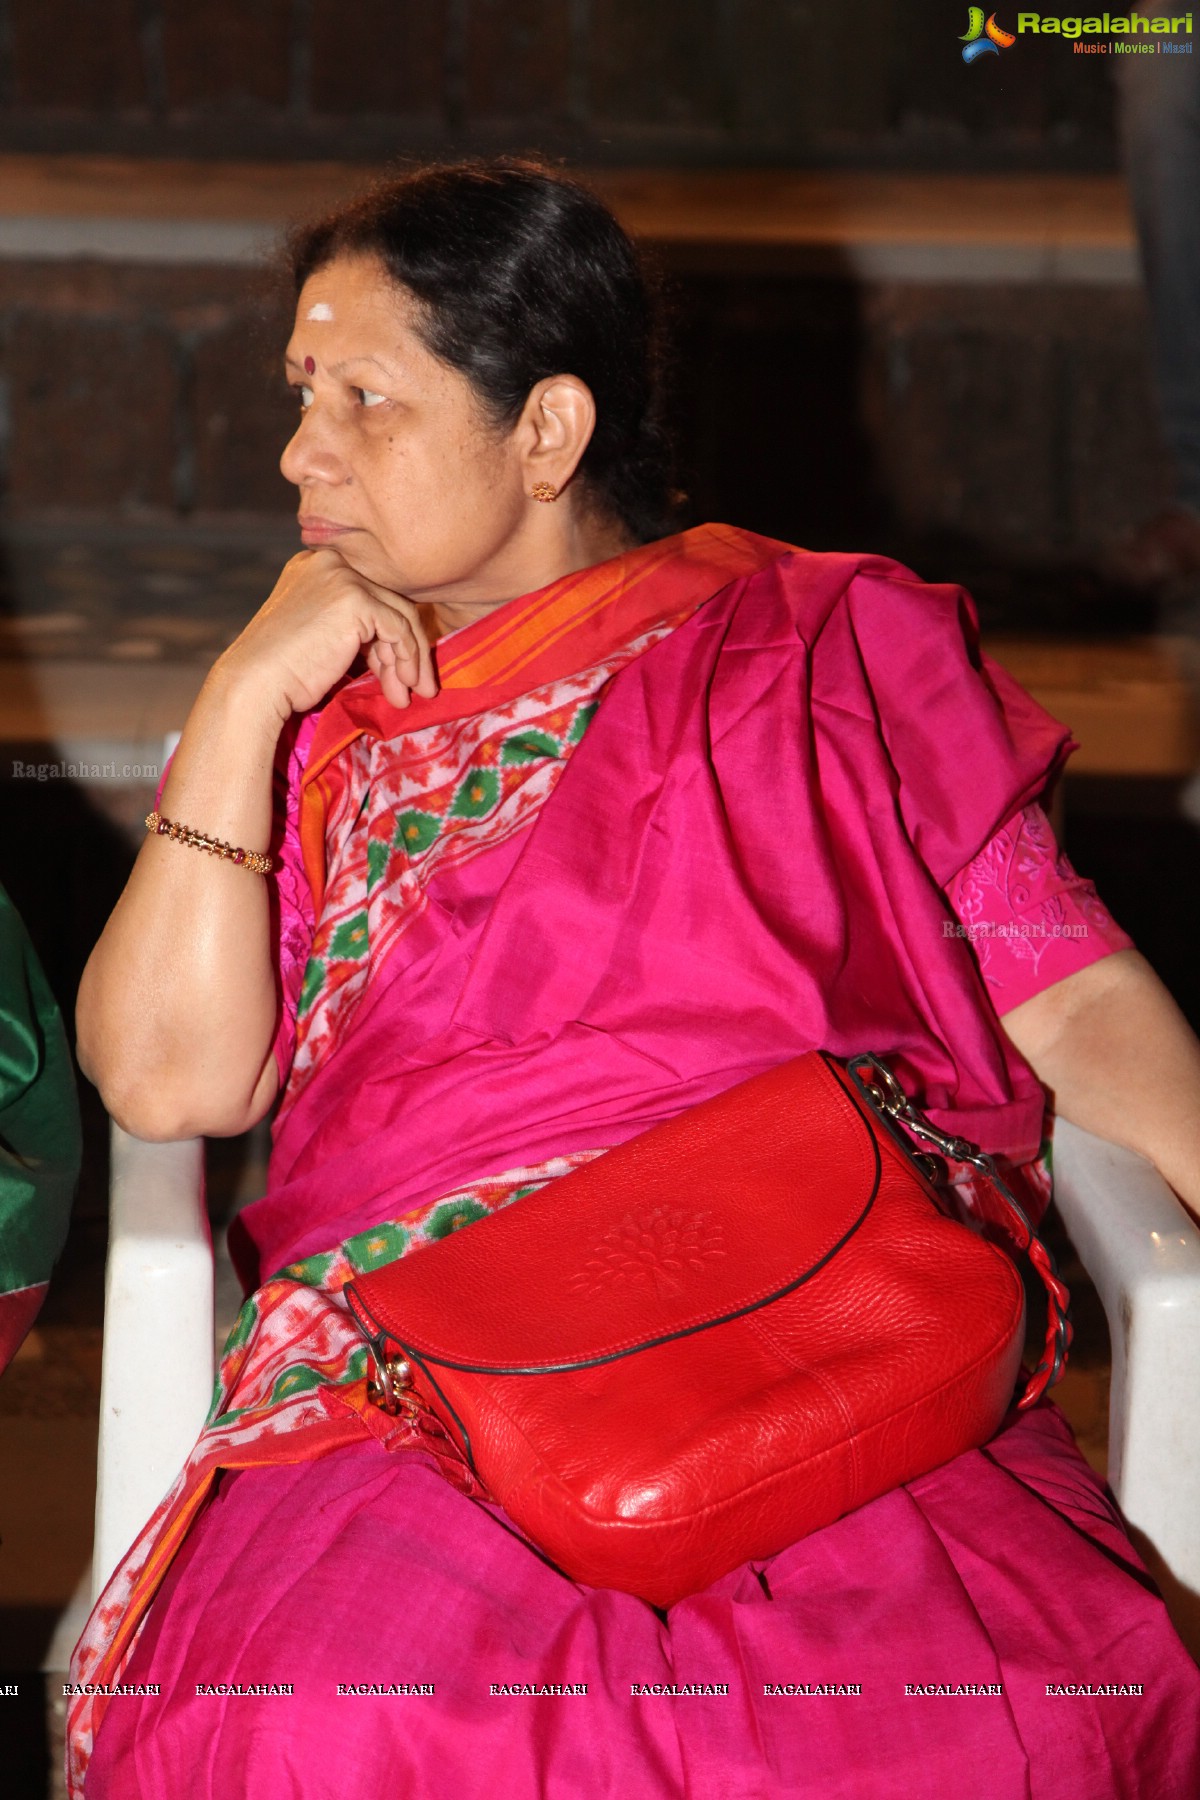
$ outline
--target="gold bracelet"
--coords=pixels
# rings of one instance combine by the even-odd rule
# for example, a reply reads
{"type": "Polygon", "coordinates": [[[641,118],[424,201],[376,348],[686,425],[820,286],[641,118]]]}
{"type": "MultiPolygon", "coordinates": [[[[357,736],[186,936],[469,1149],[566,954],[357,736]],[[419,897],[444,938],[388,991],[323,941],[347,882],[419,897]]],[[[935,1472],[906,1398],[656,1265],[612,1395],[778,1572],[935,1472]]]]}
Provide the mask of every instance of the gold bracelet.
{"type": "Polygon", "coordinates": [[[263,876],[271,874],[275,860],[269,855],[246,850],[207,836],[187,827],[169,820],[153,810],[144,820],[148,833],[169,836],[172,840],[233,861],[236,865],[263,876]]]}

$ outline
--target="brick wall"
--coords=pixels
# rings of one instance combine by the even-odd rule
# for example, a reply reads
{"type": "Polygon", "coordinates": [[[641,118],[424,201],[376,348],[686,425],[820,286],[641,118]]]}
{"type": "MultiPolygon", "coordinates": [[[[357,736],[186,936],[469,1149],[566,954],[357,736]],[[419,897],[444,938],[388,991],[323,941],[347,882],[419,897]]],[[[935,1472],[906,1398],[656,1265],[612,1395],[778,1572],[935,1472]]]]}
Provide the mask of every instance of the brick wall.
{"type": "MultiPolygon", "coordinates": [[[[1147,377],[1141,296],[1136,289],[880,285],[862,288],[834,279],[690,275],[672,277],[677,353],[676,405],[686,481],[698,511],[816,545],[854,542],[927,548],[945,543],[1020,565],[1085,555],[1153,508],[1162,479],[1147,377]]],[[[9,520],[65,513],[166,520],[196,514],[287,514],[295,502],[276,465],[294,415],[278,366],[290,316],[287,293],[239,268],[0,262],[0,447],[9,520]]]]}
{"type": "Polygon", "coordinates": [[[276,465],[293,417],[293,403],[279,371],[289,309],[283,292],[238,268],[0,261],[0,362],[5,370],[0,426],[7,514],[22,518],[52,510],[105,512],[120,516],[288,510],[293,499],[276,465]]]}
{"type": "Polygon", "coordinates": [[[1138,288],[1032,287],[883,287],[866,295],[864,331],[868,364],[864,391],[869,435],[895,527],[918,541],[954,540],[1017,563],[1086,555],[1142,520],[1161,501],[1166,478],[1151,395],[1143,295],[1138,288]]]}
{"type": "Polygon", "coordinates": [[[1105,69],[1065,53],[1061,43],[1023,41],[1008,54],[965,68],[958,43],[966,11],[953,0],[859,0],[619,0],[0,0],[0,148],[351,157],[533,146],[588,162],[849,162],[940,167],[1108,167],[1113,157],[1110,84],[1105,69]]]}
{"type": "Polygon", "coordinates": [[[1151,397],[1142,295],[1138,289],[847,284],[691,277],[681,288],[682,427],[697,510],[816,547],[869,546],[911,558],[924,572],[974,578],[986,592],[990,567],[1036,570],[1089,562],[1161,503],[1166,478],[1151,397]]]}

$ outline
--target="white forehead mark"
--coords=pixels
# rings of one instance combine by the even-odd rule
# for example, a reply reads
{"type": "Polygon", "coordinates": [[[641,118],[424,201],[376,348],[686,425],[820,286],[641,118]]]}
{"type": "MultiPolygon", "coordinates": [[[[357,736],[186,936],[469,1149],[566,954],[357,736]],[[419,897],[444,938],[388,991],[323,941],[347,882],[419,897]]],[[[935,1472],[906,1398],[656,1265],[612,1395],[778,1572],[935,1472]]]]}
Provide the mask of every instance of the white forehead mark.
{"type": "Polygon", "coordinates": [[[322,301],[314,304],[308,311],[306,317],[308,321],[323,322],[333,322],[334,314],[332,306],[328,303],[322,301]]]}

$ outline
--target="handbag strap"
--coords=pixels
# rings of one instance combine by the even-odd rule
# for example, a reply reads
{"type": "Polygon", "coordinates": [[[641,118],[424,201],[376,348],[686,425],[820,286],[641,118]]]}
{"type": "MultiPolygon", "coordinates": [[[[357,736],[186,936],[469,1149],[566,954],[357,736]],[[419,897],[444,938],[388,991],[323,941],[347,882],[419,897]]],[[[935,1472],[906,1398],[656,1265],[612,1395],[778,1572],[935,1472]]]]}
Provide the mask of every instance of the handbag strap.
{"type": "Polygon", "coordinates": [[[916,1107],[886,1064],[873,1054],[847,1058],[846,1071],[904,1151],[934,1185],[945,1186],[937,1158],[914,1149],[909,1136],[932,1146],[939,1156],[973,1167],[986,1178],[980,1186],[977,1217],[1000,1233],[1010,1251],[1025,1254],[1048,1295],[1047,1332],[1042,1356],[1016,1405],[1021,1412],[1035,1404],[1062,1375],[1072,1337],[1068,1292],[1058,1275],[1052,1253],[1033,1228],[1029,1218],[997,1170],[994,1159],[971,1141],[941,1131],[916,1107]]]}

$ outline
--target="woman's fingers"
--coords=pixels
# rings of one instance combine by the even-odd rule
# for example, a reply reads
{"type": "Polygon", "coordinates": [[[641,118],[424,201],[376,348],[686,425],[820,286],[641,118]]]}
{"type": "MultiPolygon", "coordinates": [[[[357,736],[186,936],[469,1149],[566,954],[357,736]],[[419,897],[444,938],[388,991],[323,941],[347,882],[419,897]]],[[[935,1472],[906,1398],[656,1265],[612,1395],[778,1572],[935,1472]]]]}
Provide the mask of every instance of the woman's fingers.
{"type": "Polygon", "coordinates": [[[424,698],[434,698],[439,690],[439,684],[433,650],[418,616],[416,620],[416,634],[418,649],[418,674],[413,689],[424,698]]]}
{"type": "Polygon", "coordinates": [[[394,595],[374,589],[378,609],[373,620],[376,635],[374,642],[379,648],[381,669],[391,669],[400,684],[426,698],[433,698],[439,689],[432,649],[415,606],[394,595]]]}
{"type": "MultiPolygon", "coordinates": [[[[406,708],[409,704],[416,677],[418,657],[415,645],[408,644],[380,635],[373,640],[366,653],[368,666],[377,678],[384,696],[393,707],[406,708]]],[[[389,621],[380,621],[380,631],[392,628],[389,621]]]]}
{"type": "Polygon", "coordinates": [[[377,639],[367,648],[366,657],[368,667],[378,680],[385,697],[391,705],[403,709],[409,705],[411,697],[411,684],[404,680],[397,669],[394,645],[387,640],[377,639]]]}

